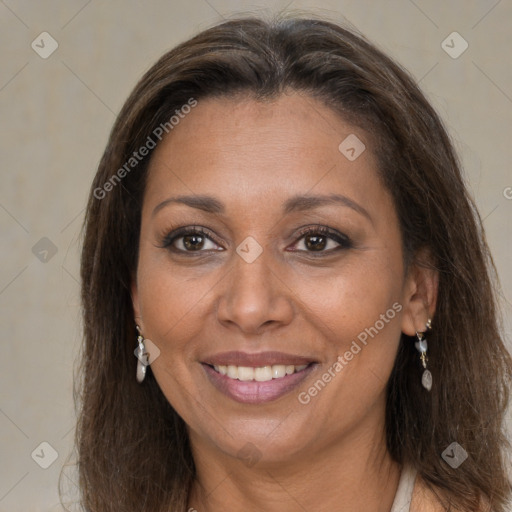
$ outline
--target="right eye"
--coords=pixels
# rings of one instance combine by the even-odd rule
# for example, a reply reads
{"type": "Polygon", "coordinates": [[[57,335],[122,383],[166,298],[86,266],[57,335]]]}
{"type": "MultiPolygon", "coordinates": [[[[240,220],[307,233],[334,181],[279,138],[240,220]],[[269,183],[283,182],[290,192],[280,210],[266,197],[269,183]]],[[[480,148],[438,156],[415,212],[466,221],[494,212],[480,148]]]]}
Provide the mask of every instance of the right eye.
{"type": "Polygon", "coordinates": [[[213,240],[212,237],[204,228],[195,226],[191,228],[190,227],[180,228],[166,235],[162,241],[162,247],[168,248],[175,251],[184,252],[200,252],[225,250],[219,247],[213,240]]]}

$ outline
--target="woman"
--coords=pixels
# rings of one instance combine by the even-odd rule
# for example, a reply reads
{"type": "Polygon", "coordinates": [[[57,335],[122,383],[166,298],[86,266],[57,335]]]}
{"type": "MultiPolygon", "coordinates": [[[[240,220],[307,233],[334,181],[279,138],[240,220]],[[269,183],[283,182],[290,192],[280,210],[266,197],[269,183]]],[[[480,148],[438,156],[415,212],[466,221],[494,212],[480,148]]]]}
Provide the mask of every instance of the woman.
{"type": "Polygon", "coordinates": [[[142,78],[119,114],[93,184],[87,211],[82,267],[85,342],[80,419],[77,430],[81,492],[85,511],[343,510],[388,512],[505,510],[512,486],[506,471],[504,416],[512,372],[512,362],[501,337],[493,287],[494,271],[479,217],[466,190],[456,156],[440,120],[408,74],[360,36],[327,21],[296,18],[268,21],[251,18],[229,21],[205,31],[164,55],[142,78]]]}

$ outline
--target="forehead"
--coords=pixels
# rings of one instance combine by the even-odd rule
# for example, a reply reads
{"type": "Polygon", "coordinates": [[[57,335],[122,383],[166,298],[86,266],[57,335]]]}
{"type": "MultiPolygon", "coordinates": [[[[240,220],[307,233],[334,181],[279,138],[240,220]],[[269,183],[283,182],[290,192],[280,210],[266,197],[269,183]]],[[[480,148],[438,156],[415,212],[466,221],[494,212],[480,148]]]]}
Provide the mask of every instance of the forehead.
{"type": "Polygon", "coordinates": [[[151,203],[162,201],[170,194],[207,194],[223,198],[228,205],[242,202],[255,206],[263,201],[281,201],[291,195],[311,193],[342,193],[362,202],[376,203],[379,195],[385,192],[378,176],[376,162],[367,133],[343,120],[338,114],[310,96],[294,93],[280,96],[272,101],[260,101],[248,98],[210,98],[198,101],[198,105],[187,114],[159,144],[152,155],[146,192],[147,197],[151,203]]]}

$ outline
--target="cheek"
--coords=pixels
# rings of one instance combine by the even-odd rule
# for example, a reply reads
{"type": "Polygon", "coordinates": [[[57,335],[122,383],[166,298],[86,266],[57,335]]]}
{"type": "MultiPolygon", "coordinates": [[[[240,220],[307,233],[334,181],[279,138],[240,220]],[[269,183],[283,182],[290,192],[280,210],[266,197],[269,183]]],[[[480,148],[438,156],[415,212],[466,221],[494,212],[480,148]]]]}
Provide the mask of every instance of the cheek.
{"type": "Polygon", "coordinates": [[[191,279],[170,266],[159,254],[155,257],[152,251],[147,254],[141,253],[138,271],[138,292],[144,328],[144,336],[150,339],[158,348],[161,354],[151,363],[151,370],[160,388],[168,401],[188,423],[201,423],[200,414],[197,418],[195,408],[191,406],[191,401],[197,402],[199,396],[196,387],[198,365],[195,356],[204,326],[202,319],[206,318],[206,309],[208,298],[208,291],[212,289],[215,282],[207,277],[191,279]]]}
{"type": "Polygon", "coordinates": [[[296,278],[296,288],[301,290],[300,295],[301,301],[307,305],[311,314],[332,330],[331,335],[340,335],[344,338],[356,335],[367,327],[374,324],[395,302],[400,302],[403,282],[401,266],[393,259],[389,259],[378,250],[372,254],[368,253],[354,256],[339,269],[327,272],[313,274],[309,276],[303,275],[296,278]]]}
{"type": "Polygon", "coordinates": [[[303,280],[301,298],[307,306],[308,320],[327,342],[326,349],[329,361],[327,365],[336,376],[321,402],[325,404],[341,399],[353,401],[354,396],[359,397],[357,402],[362,409],[370,408],[373,402],[380,394],[392,370],[401,333],[402,268],[396,259],[383,256],[382,252],[376,251],[353,260],[336,273],[332,273],[314,281],[303,280]],[[331,368],[337,361],[339,365],[335,368],[331,368]]]}
{"type": "Polygon", "coordinates": [[[169,264],[164,250],[141,249],[138,271],[138,295],[145,336],[150,338],[158,345],[161,351],[170,353],[182,350],[185,345],[189,340],[194,338],[195,331],[201,327],[197,319],[205,316],[209,293],[214,289],[215,281],[211,273],[203,272],[201,276],[186,269],[180,269],[169,264]]]}

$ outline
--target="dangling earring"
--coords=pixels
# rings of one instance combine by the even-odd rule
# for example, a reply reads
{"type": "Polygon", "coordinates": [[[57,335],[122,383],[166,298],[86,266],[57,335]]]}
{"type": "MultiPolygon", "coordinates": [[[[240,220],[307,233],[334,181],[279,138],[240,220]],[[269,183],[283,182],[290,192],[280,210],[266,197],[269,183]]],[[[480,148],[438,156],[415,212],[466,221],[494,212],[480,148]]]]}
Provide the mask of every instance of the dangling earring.
{"type": "MultiPolygon", "coordinates": [[[[430,391],[432,387],[432,376],[431,372],[427,368],[427,363],[428,359],[426,355],[427,350],[428,346],[427,341],[424,336],[424,332],[418,332],[417,330],[416,334],[418,341],[415,342],[415,348],[420,352],[420,356],[422,364],[424,369],[421,382],[424,388],[430,391]]],[[[426,326],[426,330],[431,330],[431,319],[428,319],[426,326]]]]}
{"type": "Polygon", "coordinates": [[[147,364],[144,364],[143,361],[148,359],[148,355],[145,348],[144,343],[144,339],[141,334],[140,327],[136,324],[136,328],[139,333],[137,337],[138,346],[135,350],[135,354],[137,358],[137,364],[136,377],[138,382],[140,383],[144,380],[146,373],[147,364]]]}

